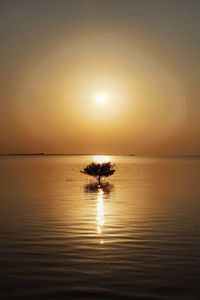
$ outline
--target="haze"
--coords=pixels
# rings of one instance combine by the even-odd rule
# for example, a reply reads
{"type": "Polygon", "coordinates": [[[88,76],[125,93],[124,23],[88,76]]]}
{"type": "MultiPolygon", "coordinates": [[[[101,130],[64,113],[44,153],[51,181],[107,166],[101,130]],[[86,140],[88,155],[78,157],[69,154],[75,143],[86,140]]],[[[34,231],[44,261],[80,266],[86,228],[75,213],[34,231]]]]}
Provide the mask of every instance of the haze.
{"type": "Polygon", "coordinates": [[[200,125],[199,116],[200,106],[199,91],[200,65],[199,61],[200,41],[200,1],[169,1],[155,0],[147,1],[115,0],[27,1],[12,0],[0,2],[0,145],[0,153],[31,153],[35,152],[56,153],[134,154],[141,155],[177,155],[200,154],[200,125]]]}

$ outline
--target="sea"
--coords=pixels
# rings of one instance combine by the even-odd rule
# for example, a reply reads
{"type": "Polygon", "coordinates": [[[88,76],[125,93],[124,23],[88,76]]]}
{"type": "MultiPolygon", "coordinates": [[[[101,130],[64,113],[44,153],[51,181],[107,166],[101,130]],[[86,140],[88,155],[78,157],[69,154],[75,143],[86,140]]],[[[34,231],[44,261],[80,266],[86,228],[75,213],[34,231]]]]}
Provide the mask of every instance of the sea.
{"type": "Polygon", "coordinates": [[[27,156],[0,156],[0,299],[29,299],[106,300],[131,299],[142,300],[200,300],[200,159],[196,157],[153,158],[132,156],[52,155],[29,155],[27,156]],[[94,179],[79,172],[92,161],[100,162],[109,161],[115,164],[116,171],[114,175],[103,180],[101,188],[97,186],[94,179]]]}

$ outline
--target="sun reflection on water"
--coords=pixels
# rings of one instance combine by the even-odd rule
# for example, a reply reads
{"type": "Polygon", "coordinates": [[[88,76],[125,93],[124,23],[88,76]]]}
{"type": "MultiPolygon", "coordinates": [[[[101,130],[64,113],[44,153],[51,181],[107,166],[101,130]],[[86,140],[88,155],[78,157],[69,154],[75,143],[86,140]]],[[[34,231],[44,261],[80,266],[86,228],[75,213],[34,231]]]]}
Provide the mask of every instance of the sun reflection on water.
{"type": "MultiPolygon", "coordinates": [[[[100,235],[101,235],[103,231],[104,219],[104,207],[103,190],[101,189],[98,190],[97,199],[97,234],[100,235]]],[[[100,244],[103,244],[104,242],[105,241],[101,239],[100,244]]]]}
{"type": "Polygon", "coordinates": [[[110,194],[113,190],[114,186],[112,184],[106,183],[102,183],[100,187],[95,181],[94,183],[86,184],[84,187],[84,192],[93,195],[90,199],[96,200],[96,223],[95,221],[96,229],[96,235],[98,239],[98,244],[99,242],[102,246],[105,242],[105,232],[103,231],[105,222],[105,209],[106,209],[105,205],[107,201],[106,200],[110,199],[110,194]]]}
{"type": "Polygon", "coordinates": [[[93,157],[93,161],[96,163],[102,163],[111,161],[111,157],[107,155],[94,155],[93,157]]]}

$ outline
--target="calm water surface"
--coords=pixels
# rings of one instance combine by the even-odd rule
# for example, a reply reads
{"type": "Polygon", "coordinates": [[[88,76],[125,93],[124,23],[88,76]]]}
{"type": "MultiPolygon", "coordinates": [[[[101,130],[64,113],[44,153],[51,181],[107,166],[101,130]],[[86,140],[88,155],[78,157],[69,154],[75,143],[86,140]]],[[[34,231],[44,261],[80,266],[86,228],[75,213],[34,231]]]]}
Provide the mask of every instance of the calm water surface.
{"type": "Polygon", "coordinates": [[[110,157],[116,164],[117,172],[102,189],[94,189],[91,180],[78,171],[93,158],[89,156],[42,156],[16,157],[0,157],[0,299],[149,299],[175,299],[200,300],[200,159],[162,159],[127,157],[110,157]]]}

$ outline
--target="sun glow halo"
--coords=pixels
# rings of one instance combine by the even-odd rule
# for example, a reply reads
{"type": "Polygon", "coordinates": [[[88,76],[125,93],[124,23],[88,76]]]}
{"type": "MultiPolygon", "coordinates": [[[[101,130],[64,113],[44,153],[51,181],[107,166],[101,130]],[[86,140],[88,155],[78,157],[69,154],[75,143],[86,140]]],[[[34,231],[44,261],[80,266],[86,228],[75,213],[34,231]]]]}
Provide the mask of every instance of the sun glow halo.
{"type": "Polygon", "coordinates": [[[96,98],[96,103],[101,105],[106,104],[106,103],[108,100],[108,95],[103,93],[99,94],[97,94],[95,100],[96,98]]]}

